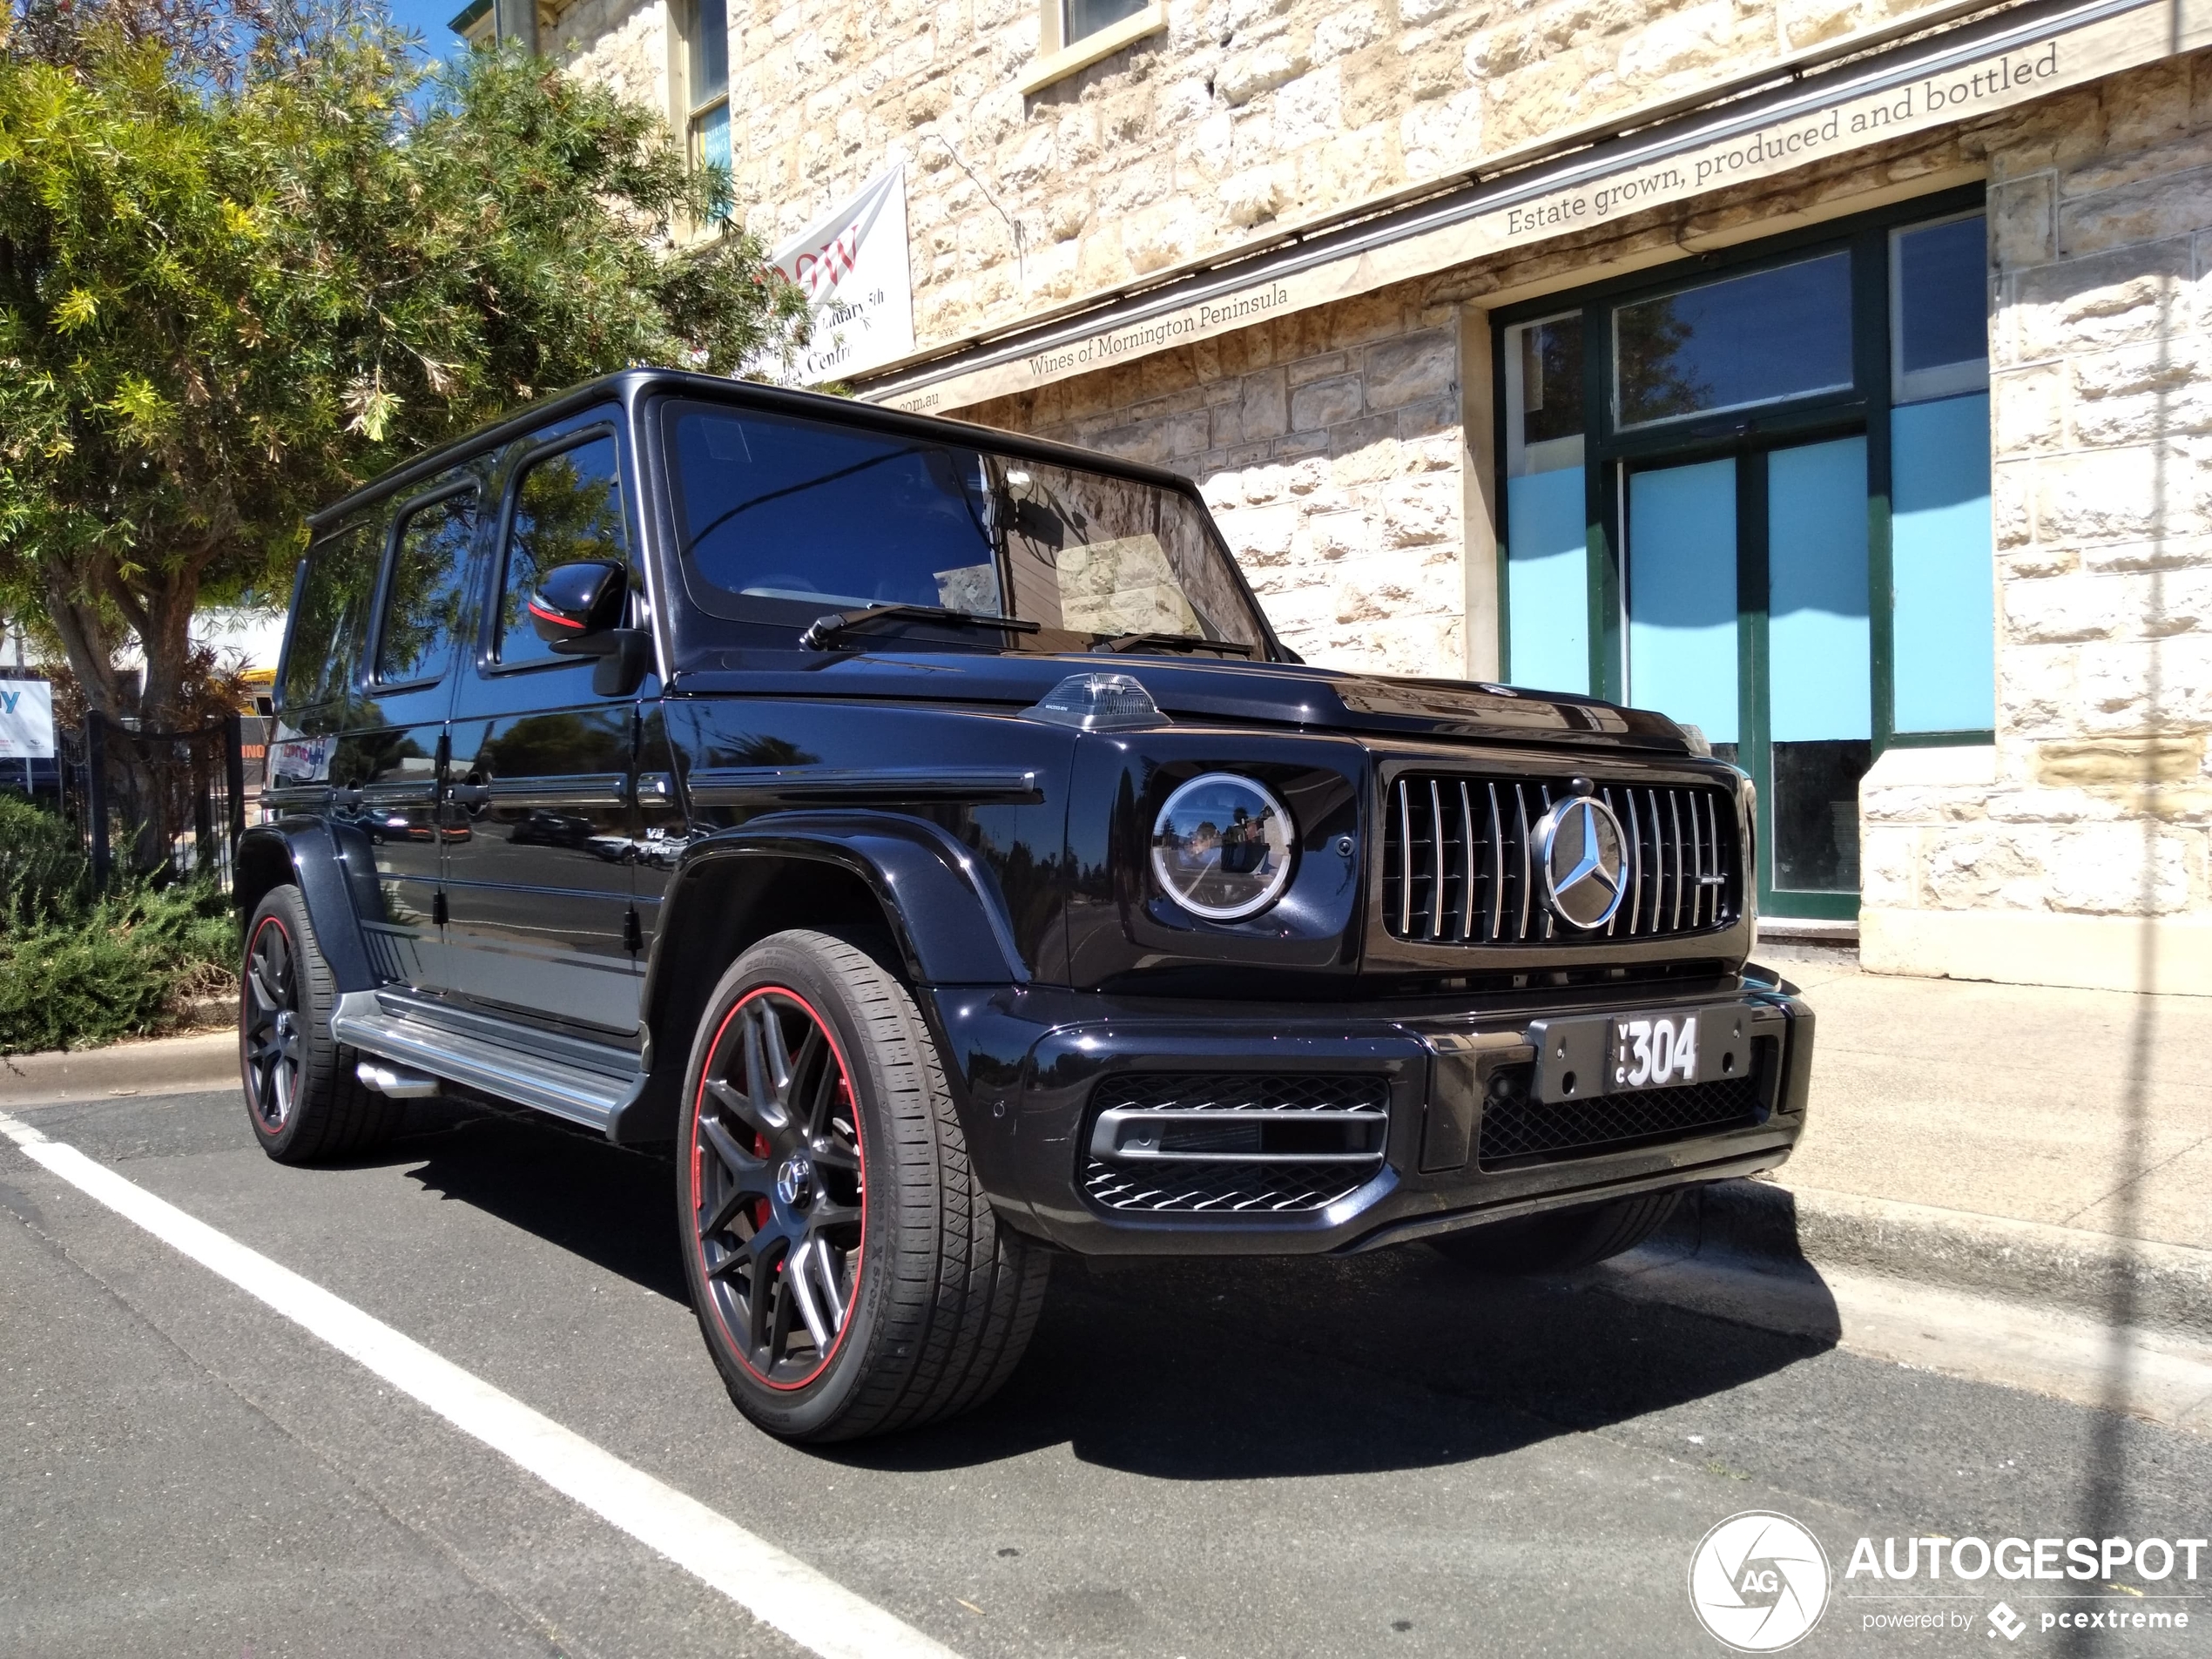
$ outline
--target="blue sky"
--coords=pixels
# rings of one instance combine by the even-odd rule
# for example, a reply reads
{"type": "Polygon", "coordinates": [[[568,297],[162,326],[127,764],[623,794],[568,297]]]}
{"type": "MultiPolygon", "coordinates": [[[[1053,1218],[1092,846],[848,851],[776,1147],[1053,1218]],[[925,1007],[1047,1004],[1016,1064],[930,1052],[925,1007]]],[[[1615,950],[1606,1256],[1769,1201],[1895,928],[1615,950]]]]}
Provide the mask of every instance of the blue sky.
{"type": "Polygon", "coordinates": [[[394,21],[421,36],[424,51],[435,56],[449,56],[462,46],[459,38],[448,27],[448,21],[462,10],[469,0],[387,0],[394,21]]]}

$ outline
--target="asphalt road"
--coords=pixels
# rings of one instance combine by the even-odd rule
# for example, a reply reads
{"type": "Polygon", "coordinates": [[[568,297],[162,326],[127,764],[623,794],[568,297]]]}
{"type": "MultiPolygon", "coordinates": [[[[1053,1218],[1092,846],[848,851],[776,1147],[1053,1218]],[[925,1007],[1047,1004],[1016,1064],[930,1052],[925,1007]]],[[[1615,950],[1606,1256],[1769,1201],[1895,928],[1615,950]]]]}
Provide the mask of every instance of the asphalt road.
{"type": "MultiPolygon", "coordinates": [[[[1752,1508],[1791,1515],[1821,1540],[1837,1578],[1833,1600],[1799,1652],[2212,1652],[2212,1551],[2197,1582],[1884,1584],[1842,1575],[1858,1536],[2205,1536],[2212,1524],[2212,1442],[2023,1393],[1955,1379],[1586,1289],[1481,1282],[1417,1247],[1359,1259],[1096,1268],[1062,1260],[1040,1335],[1008,1392],[971,1419],[922,1434],[827,1453],[788,1449],[755,1433],[730,1406],[697,1339],[674,1247],[671,1165],[544,1124],[437,1102],[418,1103],[407,1137],[372,1161],[338,1169],[285,1170],[259,1153],[233,1094],[197,1094],[14,1109],[14,1116],[327,1289],[965,1655],[1717,1654],[1685,1594],[1691,1551],[1716,1521],[1752,1508]],[[2043,1631],[2045,1610],[2187,1610],[2188,1630],[2043,1631]],[[1868,1616],[1902,1609],[1960,1613],[1956,1629],[1870,1631],[1868,1616]],[[2001,1595],[2029,1622],[2009,1643],[1983,1621],[2001,1595]]],[[[0,1140],[0,1653],[30,1655],[785,1655],[801,1650],[713,1590],[0,1140]]]]}

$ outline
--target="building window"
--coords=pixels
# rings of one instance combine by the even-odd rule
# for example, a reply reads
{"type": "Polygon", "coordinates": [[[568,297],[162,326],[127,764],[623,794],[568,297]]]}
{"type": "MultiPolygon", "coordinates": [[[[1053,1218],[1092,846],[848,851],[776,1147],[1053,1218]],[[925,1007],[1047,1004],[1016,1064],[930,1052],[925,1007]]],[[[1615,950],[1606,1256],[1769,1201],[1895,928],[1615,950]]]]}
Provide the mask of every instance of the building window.
{"type": "Polygon", "coordinates": [[[1893,230],[1890,234],[1892,645],[1896,732],[1917,733],[1992,728],[1994,718],[1994,610],[1988,379],[1986,233],[1984,214],[1977,212],[1893,230]]]}
{"type": "Polygon", "coordinates": [[[1615,309],[1617,425],[1622,429],[1849,388],[1851,383],[1850,255],[1841,253],[1695,287],[1615,309]]]}
{"type": "Polygon", "coordinates": [[[1857,788],[1877,753],[1894,744],[1987,742],[1994,710],[1994,576],[1990,516],[1986,229],[1978,192],[1899,207],[1749,248],[1687,280],[1631,277],[1505,312],[1497,320],[1503,672],[1515,684],[1627,700],[1693,725],[1758,783],[1761,905],[1772,914],[1838,918],[1856,914],[1859,880],[1857,788]]]}
{"type": "Polygon", "coordinates": [[[685,18],[684,27],[686,145],[690,163],[695,170],[714,165],[728,172],[732,164],[728,89],[728,23],[726,0],[679,0],[685,18]]]}
{"type": "Polygon", "coordinates": [[[1167,27],[1165,0],[1040,0],[1038,55],[1019,79],[1020,91],[1028,95],[1105,58],[1167,27]]]}
{"type": "MultiPolygon", "coordinates": [[[[1147,10],[1149,0],[1059,0],[1062,17],[1062,44],[1073,45],[1125,19],[1135,17],[1147,10]]],[[[1049,6],[1055,0],[1045,0],[1049,6]]]]}
{"type": "Polygon", "coordinates": [[[1581,314],[1573,313],[1519,325],[1506,331],[1507,563],[1506,606],[1509,661],[1522,681],[1586,694],[1589,689],[1585,475],[1583,469],[1583,356],[1581,314]]]}

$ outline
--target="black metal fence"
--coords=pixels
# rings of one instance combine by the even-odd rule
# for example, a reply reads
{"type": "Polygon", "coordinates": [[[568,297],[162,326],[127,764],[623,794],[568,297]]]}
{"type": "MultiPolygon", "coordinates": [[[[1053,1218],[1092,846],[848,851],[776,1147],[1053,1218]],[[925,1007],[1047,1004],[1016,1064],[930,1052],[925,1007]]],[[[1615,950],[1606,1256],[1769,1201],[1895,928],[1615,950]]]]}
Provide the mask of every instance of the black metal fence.
{"type": "Polygon", "coordinates": [[[78,729],[57,732],[61,811],[79,829],[97,885],[105,885],[118,868],[175,878],[207,877],[226,892],[231,885],[236,844],[247,823],[250,803],[260,792],[266,736],[261,718],[234,714],[196,729],[167,732],[139,729],[93,712],[78,729]]]}

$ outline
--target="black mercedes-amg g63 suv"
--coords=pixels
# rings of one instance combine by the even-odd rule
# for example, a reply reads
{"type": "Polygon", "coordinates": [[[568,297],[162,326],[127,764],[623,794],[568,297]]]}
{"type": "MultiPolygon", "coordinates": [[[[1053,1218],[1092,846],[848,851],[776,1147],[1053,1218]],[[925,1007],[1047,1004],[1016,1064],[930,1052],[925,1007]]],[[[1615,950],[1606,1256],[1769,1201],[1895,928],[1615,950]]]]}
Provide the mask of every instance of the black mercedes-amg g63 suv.
{"type": "Polygon", "coordinates": [[[411,462],[318,514],[293,597],[261,823],[241,843],[243,1083],[253,1131],[279,1160],[356,1153],[395,1126],[406,1097],[446,1091],[521,1103],[629,1143],[673,1143],[673,1203],[701,1332],[735,1400],[763,1428],[798,1440],[853,1437],[926,1422],[982,1400],[1015,1366],[1037,1316],[1050,1256],[1353,1251],[1420,1239],[1485,1268],[1566,1267],[1634,1245],[1689,1185],[1776,1167],[1803,1126],[1812,1020],[1783,982],[1751,966],[1753,798],[1746,779],[1658,714],[1501,685],[1383,678],[1307,666],[1277,640],[1189,480],[1054,444],[833,398],[643,369],[587,385],[411,462]]]}

